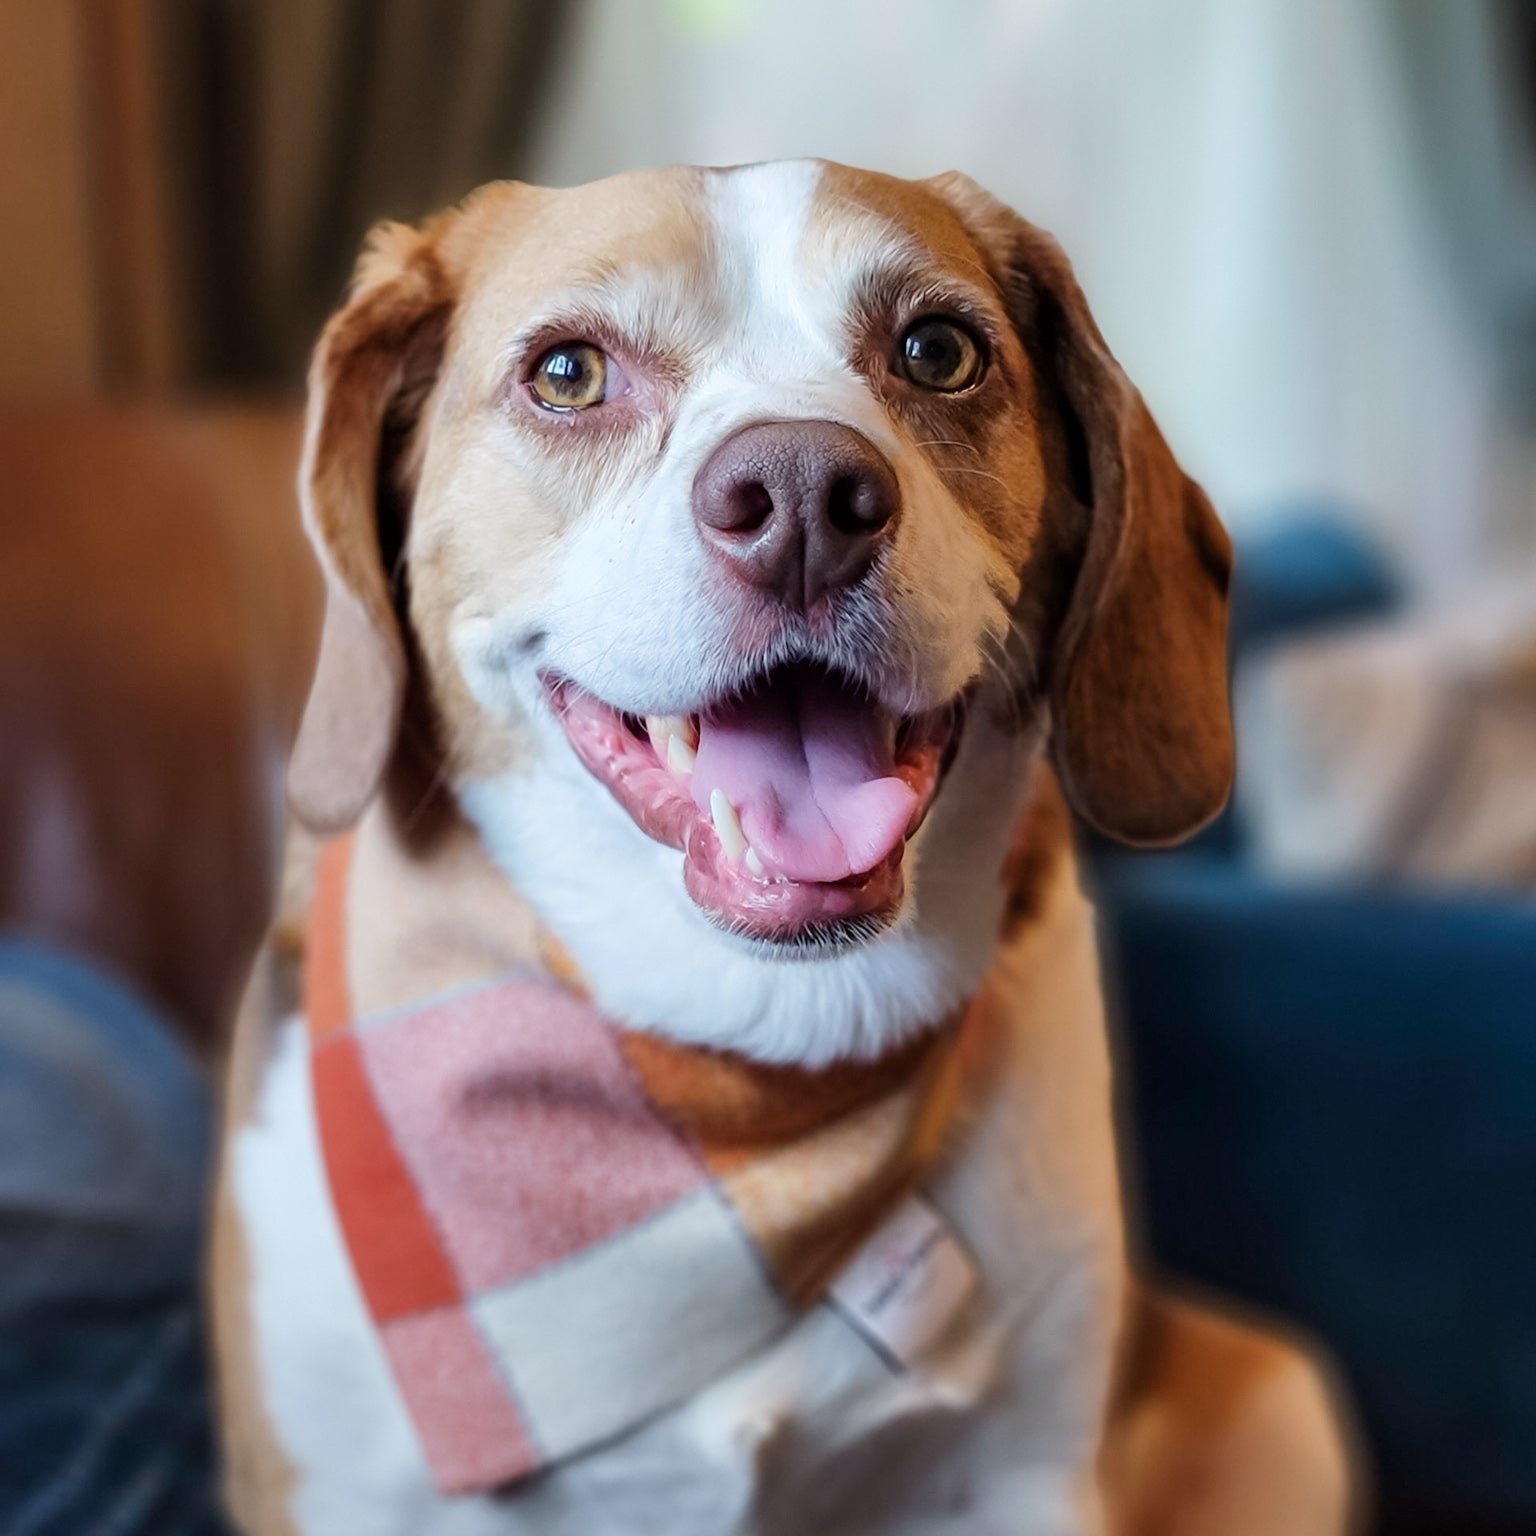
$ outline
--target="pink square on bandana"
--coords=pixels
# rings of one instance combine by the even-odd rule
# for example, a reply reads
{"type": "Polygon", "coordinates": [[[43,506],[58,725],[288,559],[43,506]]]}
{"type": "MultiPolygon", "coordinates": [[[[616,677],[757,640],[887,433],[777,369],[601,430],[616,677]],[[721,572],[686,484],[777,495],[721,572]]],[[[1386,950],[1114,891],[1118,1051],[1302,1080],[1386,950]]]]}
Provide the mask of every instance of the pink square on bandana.
{"type": "Polygon", "coordinates": [[[419,1432],[435,1481],[445,1493],[476,1491],[524,1476],[541,1464],[538,1452],[472,1318],[455,1307],[395,1320],[382,1326],[383,1341],[405,1401],[419,1432]]]}
{"type": "Polygon", "coordinates": [[[382,1110],[468,1289],[476,1294],[557,1263],[670,1206],[708,1181],[706,1169],[680,1136],[658,1117],[631,1074],[612,1031],[591,1004],[550,983],[521,980],[479,989],[361,1029],[360,1043],[382,1110]]]}

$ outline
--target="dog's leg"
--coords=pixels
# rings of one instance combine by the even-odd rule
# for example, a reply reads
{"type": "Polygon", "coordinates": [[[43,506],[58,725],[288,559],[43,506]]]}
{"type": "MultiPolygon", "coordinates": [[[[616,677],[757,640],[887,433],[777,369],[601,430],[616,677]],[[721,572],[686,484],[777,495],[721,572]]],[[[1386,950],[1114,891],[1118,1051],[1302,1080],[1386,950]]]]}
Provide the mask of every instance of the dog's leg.
{"type": "Polygon", "coordinates": [[[259,955],[237,1019],[226,1087],[222,1153],[213,1199],[210,1241],[209,1300],[225,1504],[235,1527],[248,1536],[298,1536],[288,1512],[294,1477],[265,1412],[250,1307],[251,1261],[244,1226],[235,1199],[230,1158],[233,1136],[254,1104],[260,1077],[281,1004],[285,963],[270,942],[259,955]]]}
{"type": "Polygon", "coordinates": [[[1128,1371],[1107,1435],[1102,1466],[1110,1536],[1342,1536],[1353,1527],[1354,1476],[1338,1401],[1319,1366],[1303,1349],[1284,1339],[1166,1296],[1143,1291],[1135,1303],[1128,1333],[1128,1371]]]}

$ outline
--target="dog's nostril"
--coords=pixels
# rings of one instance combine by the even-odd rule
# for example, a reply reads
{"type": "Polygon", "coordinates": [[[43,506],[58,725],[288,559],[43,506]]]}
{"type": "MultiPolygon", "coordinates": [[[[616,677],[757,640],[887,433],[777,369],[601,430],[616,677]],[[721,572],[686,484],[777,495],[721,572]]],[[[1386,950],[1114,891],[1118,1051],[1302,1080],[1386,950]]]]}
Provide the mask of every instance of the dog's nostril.
{"type": "Polygon", "coordinates": [[[826,520],[838,532],[852,537],[875,532],[889,520],[890,510],[888,500],[881,488],[868,478],[860,475],[844,475],[835,480],[829,489],[826,506],[826,520]]]}
{"type": "Polygon", "coordinates": [[[725,527],[726,531],[748,534],[757,532],[767,523],[774,510],[774,499],[764,484],[757,481],[748,481],[732,487],[729,497],[729,519],[725,527]]]}

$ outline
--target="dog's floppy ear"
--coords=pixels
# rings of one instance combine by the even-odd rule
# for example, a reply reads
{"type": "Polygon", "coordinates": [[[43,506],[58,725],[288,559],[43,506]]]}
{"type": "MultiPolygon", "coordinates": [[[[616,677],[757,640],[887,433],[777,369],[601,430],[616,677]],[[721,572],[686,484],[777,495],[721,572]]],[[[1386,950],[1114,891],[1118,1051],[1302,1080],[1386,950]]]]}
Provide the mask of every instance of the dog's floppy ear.
{"type": "Polygon", "coordinates": [[[1074,573],[1047,660],[1053,758],[1076,812],[1099,830],[1134,845],[1162,845],[1192,833],[1222,810],[1230,791],[1234,761],[1226,672],[1227,600],[1232,558],[1229,539],[1200,487],[1181,471],[1142,399],[1109,352],[1066,258],[1054,241],[963,178],[951,175],[934,184],[962,216],[988,256],[1037,375],[1041,410],[1058,414],[1075,528],[1064,567],[1074,573]]]}
{"type": "Polygon", "coordinates": [[[438,222],[419,229],[386,223],[371,234],[346,303],[326,325],[311,363],[305,443],[299,485],[305,523],[325,576],[326,608],[318,663],[289,770],[289,799],[300,819],[320,831],[336,831],[354,823],[377,789],[397,738],[406,678],[406,654],[393,595],[393,569],[404,535],[398,456],[440,366],[454,297],[437,249],[438,222]]]}

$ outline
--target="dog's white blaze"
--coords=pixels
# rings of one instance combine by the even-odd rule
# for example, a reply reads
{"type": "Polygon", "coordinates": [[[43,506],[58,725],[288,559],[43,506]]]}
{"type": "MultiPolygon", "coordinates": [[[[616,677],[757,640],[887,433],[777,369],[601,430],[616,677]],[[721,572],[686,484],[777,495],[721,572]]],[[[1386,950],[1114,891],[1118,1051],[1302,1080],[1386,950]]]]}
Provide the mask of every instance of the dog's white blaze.
{"type": "Polygon", "coordinates": [[[739,168],[713,177],[707,189],[714,236],[722,256],[721,269],[740,333],[751,337],[770,364],[784,365],[786,350],[803,351],[809,366],[837,361],[807,307],[807,287],[801,254],[823,169],[813,161],[791,161],[739,168]]]}

